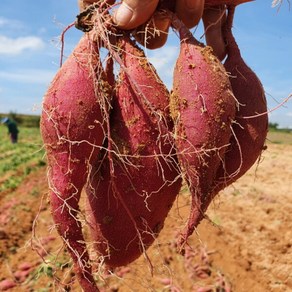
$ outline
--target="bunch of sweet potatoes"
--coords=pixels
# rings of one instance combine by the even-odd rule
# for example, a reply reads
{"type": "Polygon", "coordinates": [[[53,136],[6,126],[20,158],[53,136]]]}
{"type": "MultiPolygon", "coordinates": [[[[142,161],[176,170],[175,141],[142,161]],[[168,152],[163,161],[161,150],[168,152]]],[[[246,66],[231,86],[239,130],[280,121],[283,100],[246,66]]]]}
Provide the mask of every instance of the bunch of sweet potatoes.
{"type": "Polygon", "coordinates": [[[47,152],[51,210],[55,224],[73,260],[76,274],[83,291],[99,291],[94,280],[88,243],[85,239],[83,229],[84,225],[90,230],[90,247],[98,253],[98,262],[107,264],[110,268],[128,264],[143,254],[147,259],[147,249],[154,241],[163,227],[164,221],[178,194],[183,178],[191,191],[192,201],[188,224],[179,242],[181,247],[202,219],[211,201],[218,192],[244,174],[260,156],[266,137],[267,125],[266,104],[262,86],[256,76],[243,62],[231,32],[234,6],[230,7],[224,32],[228,56],[223,66],[211,49],[199,43],[185,26],[171,12],[167,12],[173,27],[180,35],[180,52],[173,75],[173,88],[171,95],[141,49],[134,43],[129,32],[115,31],[107,35],[100,10],[95,6],[89,10],[90,15],[85,24],[87,32],[56,75],[44,98],[41,125],[41,131],[47,152]],[[87,202],[84,214],[80,212],[79,203],[81,192],[84,186],[87,194],[87,202]],[[101,62],[100,47],[106,47],[109,55],[106,67],[101,62]]]}

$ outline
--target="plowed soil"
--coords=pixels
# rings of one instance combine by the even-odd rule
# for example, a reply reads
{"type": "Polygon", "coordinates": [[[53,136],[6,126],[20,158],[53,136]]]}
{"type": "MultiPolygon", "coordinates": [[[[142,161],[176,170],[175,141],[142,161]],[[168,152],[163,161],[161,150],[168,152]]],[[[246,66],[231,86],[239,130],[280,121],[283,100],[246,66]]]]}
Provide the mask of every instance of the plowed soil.
{"type": "MultiPolygon", "coordinates": [[[[190,205],[190,195],[185,187],[173,207],[162,232],[147,253],[147,257],[143,256],[131,265],[109,272],[101,265],[95,265],[97,283],[101,291],[200,291],[236,291],[240,292],[251,291],[255,292],[272,291],[292,291],[292,145],[284,144],[276,144],[276,140],[268,143],[268,149],[264,152],[260,162],[256,165],[244,176],[217,196],[207,212],[209,220],[205,219],[189,240],[185,256],[178,254],[175,243],[177,236],[186,223],[190,205]]],[[[70,260],[54,228],[47,200],[47,192],[46,171],[44,167],[28,176],[25,182],[12,193],[3,193],[0,197],[0,290],[10,285],[9,291],[81,291],[75,279],[70,260]]]]}

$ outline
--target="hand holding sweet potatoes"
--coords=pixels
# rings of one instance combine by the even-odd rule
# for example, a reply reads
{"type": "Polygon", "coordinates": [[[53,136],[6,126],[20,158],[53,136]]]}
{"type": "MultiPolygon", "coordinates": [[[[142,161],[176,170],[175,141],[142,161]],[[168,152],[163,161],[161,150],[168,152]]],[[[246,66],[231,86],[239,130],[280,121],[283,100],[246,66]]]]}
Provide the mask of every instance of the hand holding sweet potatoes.
{"type": "Polygon", "coordinates": [[[199,223],[215,195],[246,172],[258,158],[264,146],[267,128],[266,102],[261,84],[257,77],[243,61],[231,32],[232,7],[228,6],[227,24],[223,32],[227,46],[228,57],[223,66],[210,49],[197,42],[190,32],[175,16],[171,17],[173,26],[180,36],[180,52],[173,75],[173,90],[170,94],[145,56],[142,50],[133,43],[129,33],[114,30],[108,33],[104,19],[94,5],[88,10],[90,17],[84,12],[78,21],[86,20],[86,31],[94,30],[82,37],[79,43],[55,77],[44,98],[41,125],[41,130],[48,156],[48,176],[52,214],[58,230],[73,260],[76,273],[83,291],[98,291],[92,272],[91,261],[83,233],[84,223],[89,229],[92,241],[90,245],[98,255],[97,261],[115,267],[128,264],[143,254],[147,258],[147,249],[157,237],[180,189],[182,177],[187,183],[192,196],[191,209],[187,225],[179,241],[180,249],[199,223]],[[107,48],[110,56],[108,65],[104,71],[100,58],[99,44],[107,48]],[[80,193],[86,185],[87,203],[85,217],[79,210],[80,193]],[[120,67],[117,79],[113,68],[113,62],[120,67]]]}

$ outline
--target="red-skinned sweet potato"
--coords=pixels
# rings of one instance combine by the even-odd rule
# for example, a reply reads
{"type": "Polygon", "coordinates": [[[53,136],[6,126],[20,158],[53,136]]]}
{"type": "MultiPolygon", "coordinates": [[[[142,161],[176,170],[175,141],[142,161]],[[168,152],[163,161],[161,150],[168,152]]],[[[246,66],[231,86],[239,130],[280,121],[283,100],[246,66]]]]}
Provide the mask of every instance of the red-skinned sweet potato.
{"type": "Polygon", "coordinates": [[[78,204],[81,191],[88,179],[88,175],[92,164],[96,159],[105,138],[106,122],[103,111],[106,106],[107,98],[109,98],[109,90],[99,58],[98,45],[91,40],[91,35],[85,35],[57,73],[45,95],[43,102],[43,108],[41,122],[41,131],[47,154],[48,164],[48,178],[50,190],[50,201],[52,215],[58,231],[62,238],[74,262],[75,270],[81,286],[84,291],[97,291],[91,272],[88,254],[82,232],[82,227],[78,204]]]}
{"type": "Polygon", "coordinates": [[[114,267],[128,264],[144,253],[153,242],[162,228],[166,217],[181,187],[181,180],[178,172],[176,159],[171,132],[171,120],[168,113],[169,93],[157,75],[154,68],[149,64],[142,51],[131,43],[130,39],[124,38],[120,44],[121,58],[125,71],[121,71],[116,89],[111,116],[111,138],[108,142],[108,151],[102,159],[102,164],[97,164],[93,171],[87,191],[89,195],[90,217],[92,232],[95,248],[108,266],[114,267]]]}
{"type": "MultiPolygon", "coordinates": [[[[256,75],[246,64],[242,58],[240,51],[232,34],[232,23],[235,6],[229,6],[227,20],[223,33],[226,43],[228,56],[224,64],[224,66],[230,77],[229,78],[234,95],[238,103],[234,121],[232,124],[232,134],[229,146],[225,153],[224,158],[218,170],[210,192],[205,194],[205,199],[200,209],[206,210],[211,202],[218,193],[220,191],[232,183],[245,174],[248,169],[257,161],[265,147],[265,142],[268,129],[268,120],[266,100],[263,87],[260,81],[256,75]]],[[[199,207],[195,213],[194,220],[196,227],[203,218],[203,213],[200,213],[199,207]]]]}
{"type": "Polygon", "coordinates": [[[0,291],[6,291],[11,289],[15,287],[16,285],[17,287],[17,283],[14,280],[10,279],[5,279],[1,281],[0,282],[0,291]]]}
{"type": "Polygon", "coordinates": [[[224,64],[225,69],[230,75],[230,80],[233,92],[239,104],[233,128],[234,133],[228,151],[226,152],[224,162],[217,176],[218,189],[222,189],[236,180],[244,174],[257,161],[265,147],[265,143],[268,129],[268,122],[267,105],[263,86],[257,76],[247,65],[242,58],[241,54],[232,32],[232,23],[235,7],[231,5],[228,9],[228,14],[226,26],[224,30],[224,35],[227,47],[228,56],[224,64]]]}
{"type": "Polygon", "coordinates": [[[174,71],[173,91],[171,99],[171,110],[176,126],[175,130],[177,153],[181,167],[192,196],[192,201],[190,214],[186,230],[183,235],[179,244],[183,244],[192,233],[196,225],[198,217],[202,218],[206,209],[205,203],[206,197],[210,192],[219,166],[224,156],[224,154],[228,146],[231,134],[231,123],[235,115],[235,111],[236,101],[233,95],[227,73],[222,65],[217,58],[213,55],[210,47],[204,47],[198,43],[186,27],[178,20],[174,18],[173,25],[180,35],[181,43],[179,56],[174,71]]]}

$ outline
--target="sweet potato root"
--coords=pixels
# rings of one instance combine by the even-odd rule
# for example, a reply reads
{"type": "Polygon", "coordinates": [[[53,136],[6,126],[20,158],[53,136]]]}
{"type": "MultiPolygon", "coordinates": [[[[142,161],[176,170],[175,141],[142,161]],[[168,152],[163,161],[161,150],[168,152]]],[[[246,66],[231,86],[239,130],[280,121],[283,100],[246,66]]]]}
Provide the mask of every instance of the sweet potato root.
{"type": "Polygon", "coordinates": [[[74,262],[76,272],[81,285],[84,291],[97,291],[91,272],[88,254],[82,232],[82,226],[78,203],[81,191],[88,179],[88,175],[92,164],[96,159],[105,138],[106,123],[103,112],[110,90],[105,78],[100,62],[97,44],[91,40],[90,35],[85,35],[60,69],[56,75],[45,95],[43,102],[43,108],[41,120],[41,132],[47,153],[48,165],[48,178],[50,190],[50,202],[52,210],[52,215],[59,233],[63,239],[66,246],[74,262]]]}
{"type": "Polygon", "coordinates": [[[192,195],[192,202],[190,215],[187,228],[182,237],[180,244],[184,243],[192,233],[196,225],[203,217],[206,210],[205,200],[209,194],[219,166],[223,158],[229,142],[231,134],[231,123],[234,118],[236,101],[233,95],[227,73],[222,65],[217,58],[213,55],[210,47],[204,47],[195,40],[195,39],[181,22],[175,19],[173,23],[174,27],[179,31],[181,41],[180,54],[176,64],[174,72],[173,91],[171,99],[171,111],[176,125],[175,132],[178,155],[179,161],[184,175],[192,195]]]}

